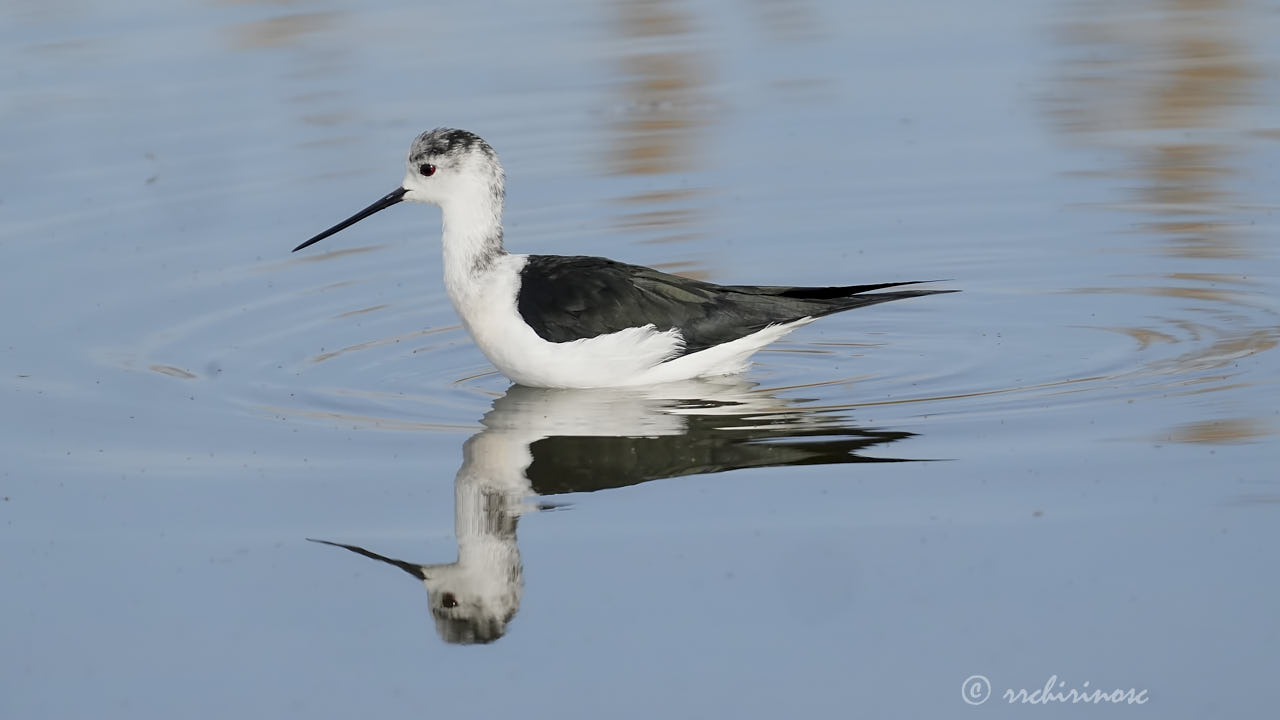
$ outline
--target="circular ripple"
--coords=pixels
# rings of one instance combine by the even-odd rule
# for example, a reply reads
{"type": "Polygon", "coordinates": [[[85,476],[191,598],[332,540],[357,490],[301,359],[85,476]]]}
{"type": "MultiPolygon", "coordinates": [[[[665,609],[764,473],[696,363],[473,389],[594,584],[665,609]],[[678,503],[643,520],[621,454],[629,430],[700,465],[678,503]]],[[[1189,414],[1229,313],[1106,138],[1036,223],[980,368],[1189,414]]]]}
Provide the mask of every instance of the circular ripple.
{"type": "MultiPolygon", "coordinates": [[[[1027,412],[1070,404],[1112,402],[1148,394],[1205,392],[1250,382],[1240,361],[1272,349],[1277,342],[1276,314],[1264,299],[1242,292],[1171,294],[1196,303],[1190,307],[1171,308],[1170,294],[1140,287],[1012,296],[972,292],[916,299],[825,318],[759,353],[747,378],[765,391],[798,401],[814,411],[876,407],[878,415],[967,417],[1027,412]],[[1131,325],[1115,324],[1114,295],[1137,295],[1131,325]],[[1106,300],[1108,314],[1090,313],[1090,305],[1106,300]],[[1045,343],[1046,322],[1057,326],[1052,343],[1045,343]],[[1106,327],[1087,322],[1096,315],[1114,320],[1106,327]],[[1008,318],[1008,303],[1019,303],[1024,311],[1008,318]],[[1041,306],[1041,314],[1025,312],[1027,306],[1041,306]]],[[[171,301],[203,308],[131,344],[103,354],[108,362],[191,384],[217,379],[220,399],[244,412],[306,418],[402,431],[471,428],[510,383],[487,363],[462,329],[430,268],[387,256],[414,251],[371,246],[225,271],[211,287],[188,288],[189,297],[171,301]]]]}

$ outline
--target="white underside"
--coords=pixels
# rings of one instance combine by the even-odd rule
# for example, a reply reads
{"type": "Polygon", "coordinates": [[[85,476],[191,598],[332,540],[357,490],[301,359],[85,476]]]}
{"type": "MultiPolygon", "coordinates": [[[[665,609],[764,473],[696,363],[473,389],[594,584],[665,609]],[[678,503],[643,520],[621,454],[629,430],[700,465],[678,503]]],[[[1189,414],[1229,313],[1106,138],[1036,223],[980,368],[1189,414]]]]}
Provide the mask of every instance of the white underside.
{"type": "Polygon", "coordinates": [[[518,384],[535,387],[564,388],[596,388],[646,385],[734,374],[747,369],[752,354],[797,328],[812,321],[812,317],[776,325],[730,342],[677,358],[684,344],[678,330],[659,332],[652,325],[630,328],[615,333],[558,344],[542,339],[520,316],[516,303],[520,271],[526,260],[526,255],[505,255],[479,274],[468,277],[466,282],[452,282],[446,276],[446,285],[456,310],[482,352],[503,374],[518,384]]]}

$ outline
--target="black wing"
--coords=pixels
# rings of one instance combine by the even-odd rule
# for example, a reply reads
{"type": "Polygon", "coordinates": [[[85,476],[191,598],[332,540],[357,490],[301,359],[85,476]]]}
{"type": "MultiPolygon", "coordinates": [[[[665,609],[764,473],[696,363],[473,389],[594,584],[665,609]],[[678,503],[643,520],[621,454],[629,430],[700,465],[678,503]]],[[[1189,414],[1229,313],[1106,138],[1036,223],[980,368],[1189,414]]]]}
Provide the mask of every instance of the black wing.
{"type": "Polygon", "coordinates": [[[531,255],[522,269],[517,305],[520,315],[545,341],[567,342],[649,325],[661,331],[677,328],[685,341],[684,354],[692,353],[754,333],[770,325],[824,315],[869,304],[948,291],[917,290],[863,295],[859,293],[912,283],[890,283],[844,287],[722,286],[597,257],[531,255]]]}

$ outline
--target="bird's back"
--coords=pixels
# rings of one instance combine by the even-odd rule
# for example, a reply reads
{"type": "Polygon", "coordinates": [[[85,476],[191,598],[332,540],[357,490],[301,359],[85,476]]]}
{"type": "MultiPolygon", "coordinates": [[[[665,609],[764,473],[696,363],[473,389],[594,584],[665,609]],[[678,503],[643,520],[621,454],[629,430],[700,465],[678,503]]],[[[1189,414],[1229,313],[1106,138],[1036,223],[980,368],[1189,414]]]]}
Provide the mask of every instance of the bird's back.
{"type": "Polygon", "coordinates": [[[915,283],[891,283],[839,287],[723,286],[597,257],[530,255],[521,270],[517,311],[539,336],[550,342],[567,342],[649,325],[660,331],[678,330],[685,341],[682,354],[691,354],[759,332],[768,326],[814,318],[857,307],[948,291],[912,290],[878,293],[873,291],[915,283]]]}

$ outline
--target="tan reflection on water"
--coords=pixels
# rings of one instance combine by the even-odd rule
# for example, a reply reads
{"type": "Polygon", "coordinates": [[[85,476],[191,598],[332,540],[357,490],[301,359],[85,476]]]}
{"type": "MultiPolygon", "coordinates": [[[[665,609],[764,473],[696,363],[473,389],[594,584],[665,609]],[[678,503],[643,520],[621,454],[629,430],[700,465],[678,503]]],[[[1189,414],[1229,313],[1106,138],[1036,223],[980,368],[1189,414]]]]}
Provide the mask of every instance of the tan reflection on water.
{"type": "Polygon", "coordinates": [[[185,380],[197,379],[198,376],[186,370],[169,365],[155,364],[151,364],[148,369],[158,373],[185,380]]]}
{"type": "Polygon", "coordinates": [[[1170,431],[1168,436],[1161,439],[1184,443],[1215,444],[1241,443],[1255,441],[1275,432],[1273,428],[1256,418],[1235,418],[1212,421],[1198,422],[1177,426],[1170,431]]]}
{"type": "MultiPolygon", "coordinates": [[[[615,5],[620,45],[631,48],[620,56],[623,98],[619,107],[615,131],[615,143],[609,160],[611,171],[618,174],[637,175],[678,173],[695,166],[697,158],[697,130],[706,124],[705,64],[692,37],[692,19],[682,8],[679,0],[623,0],[615,5]]],[[[675,187],[666,192],[678,192],[675,187]]]]}
{"type": "Polygon", "coordinates": [[[702,219],[701,190],[689,187],[681,174],[699,167],[700,132],[709,124],[711,104],[706,84],[707,60],[696,39],[694,19],[679,0],[620,0],[611,9],[619,46],[627,49],[618,56],[622,81],[616,86],[622,95],[610,116],[613,142],[606,159],[611,174],[650,176],[659,184],[618,199],[626,207],[619,215],[614,230],[640,237],[644,243],[680,243],[698,237],[702,219]]]}
{"type": "Polygon", "coordinates": [[[233,42],[242,50],[276,49],[295,45],[302,37],[332,28],[336,21],[340,16],[336,13],[320,12],[318,13],[296,13],[247,22],[231,26],[230,33],[233,42]]]}
{"type": "Polygon", "coordinates": [[[1163,252],[1182,257],[1227,258],[1249,255],[1239,231],[1244,224],[1236,215],[1243,198],[1236,197],[1227,182],[1239,172],[1233,164],[1249,134],[1238,125],[1238,110],[1255,102],[1254,86],[1260,74],[1245,37],[1256,6],[1235,0],[1150,0],[1135,2],[1077,0],[1066,6],[1071,18],[1061,23],[1059,36],[1072,54],[1061,75],[1060,92],[1053,100],[1053,113],[1059,128],[1074,141],[1121,153],[1127,165],[1102,174],[1136,181],[1129,200],[1115,205],[1143,211],[1149,217],[1138,227],[1161,237],[1163,252]]]}
{"type": "Polygon", "coordinates": [[[332,39],[342,36],[340,31],[347,16],[341,12],[305,11],[290,0],[212,0],[211,5],[259,5],[279,14],[226,26],[221,30],[228,46],[238,52],[289,51],[288,62],[270,64],[284,69],[275,78],[281,89],[280,95],[295,111],[299,125],[327,129],[320,137],[311,135],[299,136],[297,143],[306,146],[336,145],[351,142],[350,136],[338,134],[337,128],[350,125],[356,118],[345,93],[332,89],[344,85],[334,80],[346,73],[350,62],[350,48],[332,39]]]}
{"type": "MultiPolygon", "coordinates": [[[[1130,194],[1107,207],[1141,217],[1136,225],[1125,219],[1125,229],[1135,228],[1157,240],[1150,250],[1205,268],[1150,275],[1117,286],[1078,289],[1081,293],[1160,296],[1183,301],[1168,316],[1151,318],[1152,327],[1106,327],[1134,339],[1138,351],[1158,354],[1138,372],[1168,378],[1167,386],[1188,394],[1234,389],[1271,380],[1248,381],[1240,376],[1239,361],[1274,349],[1280,339],[1280,323],[1265,290],[1249,279],[1249,212],[1256,212],[1258,199],[1243,197],[1232,187],[1242,173],[1237,163],[1253,143],[1266,142],[1256,129],[1243,124],[1241,110],[1259,102],[1255,87],[1263,72],[1246,37],[1260,5],[1239,0],[1150,0],[1118,3],[1107,0],[1075,0],[1066,4],[1058,35],[1068,53],[1050,108],[1058,129],[1072,142],[1103,151],[1108,166],[1080,176],[1131,183],[1130,194]]],[[[1235,443],[1275,433],[1276,429],[1254,418],[1184,423],[1171,429],[1160,439],[1192,443],[1235,443]]]]}

